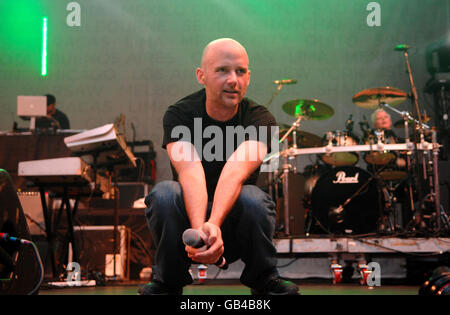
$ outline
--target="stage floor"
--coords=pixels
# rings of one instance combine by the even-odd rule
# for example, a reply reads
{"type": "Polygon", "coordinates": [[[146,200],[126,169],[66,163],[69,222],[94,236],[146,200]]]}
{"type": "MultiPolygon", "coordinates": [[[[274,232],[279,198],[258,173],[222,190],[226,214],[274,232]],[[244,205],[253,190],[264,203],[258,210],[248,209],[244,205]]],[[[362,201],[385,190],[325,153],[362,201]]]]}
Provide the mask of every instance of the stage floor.
{"type": "MultiPolygon", "coordinates": [[[[302,295],[418,295],[419,286],[399,285],[383,285],[376,287],[363,286],[355,283],[333,285],[332,283],[328,284],[300,283],[299,288],[302,295]]],[[[59,288],[55,289],[46,288],[39,291],[39,295],[136,295],[140,284],[134,284],[132,285],[113,285],[89,287],[67,288],[59,288]]],[[[250,295],[250,289],[240,284],[194,284],[184,287],[183,295],[250,295]]]]}

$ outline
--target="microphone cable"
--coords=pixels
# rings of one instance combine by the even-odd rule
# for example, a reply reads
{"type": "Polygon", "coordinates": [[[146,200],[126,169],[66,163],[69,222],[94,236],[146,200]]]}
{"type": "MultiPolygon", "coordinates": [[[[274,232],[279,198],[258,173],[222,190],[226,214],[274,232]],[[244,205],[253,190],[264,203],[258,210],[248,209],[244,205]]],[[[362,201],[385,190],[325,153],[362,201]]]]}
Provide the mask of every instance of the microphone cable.
{"type": "Polygon", "coordinates": [[[26,294],[28,295],[33,295],[38,290],[42,283],[44,278],[44,268],[42,260],[40,256],[39,251],[37,247],[32,241],[20,239],[15,237],[13,237],[6,233],[0,233],[0,240],[7,241],[18,242],[20,247],[23,243],[23,245],[28,245],[32,247],[37,261],[39,266],[39,280],[35,286],[31,291],[26,294]]]}
{"type": "Polygon", "coordinates": [[[44,268],[39,252],[37,247],[33,242],[29,241],[27,241],[26,245],[31,245],[34,251],[35,255],[37,261],[39,266],[39,270],[40,274],[38,283],[36,285],[27,295],[32,295],[38,290],[42,283],[44,278],[44,268]]]}

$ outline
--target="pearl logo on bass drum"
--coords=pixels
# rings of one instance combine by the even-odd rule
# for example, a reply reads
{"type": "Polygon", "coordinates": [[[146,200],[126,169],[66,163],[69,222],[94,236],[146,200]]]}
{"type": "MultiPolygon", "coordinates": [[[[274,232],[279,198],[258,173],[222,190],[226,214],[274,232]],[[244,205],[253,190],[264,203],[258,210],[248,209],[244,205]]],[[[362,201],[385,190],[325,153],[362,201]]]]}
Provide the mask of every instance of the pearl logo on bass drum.
{"type": "Polygon", "coordinates": [[[359,178],[359,173],[357,173],[353,176],[351,176],[347,177],[345,172],[344,171],[340,171],[336,173],[336,180],[333,180],[333,184],[352,184],[359,183],[358,176],[359,178]]]}

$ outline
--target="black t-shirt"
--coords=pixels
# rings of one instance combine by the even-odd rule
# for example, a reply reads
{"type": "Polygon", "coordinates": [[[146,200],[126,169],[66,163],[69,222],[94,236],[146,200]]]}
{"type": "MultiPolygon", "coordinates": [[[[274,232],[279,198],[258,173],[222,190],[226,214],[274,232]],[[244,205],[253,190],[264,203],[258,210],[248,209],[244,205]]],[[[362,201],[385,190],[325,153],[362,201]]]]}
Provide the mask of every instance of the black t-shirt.
{"type": "MultiPolygon", "coordinates": [[[[206,178],[208,199],[212,200],[216,186],[223,168],[229,157],[244,140],[258,140],[266,143],[270,151],[271,131],[271,126],[276,126],[276,121],[272,114],[264,107],[256,104],[245,97],[241,102],[236,115],[226,122],[216,121],[206,113],[206,94],[204,88],[180,100],[175,104],[168,107],[163,119],[164,135],[162,147],[166,148],[167,144],[181,140],[190,142],[194,145],[201,159],[206,178]]],[[[255,184],[259,173],[259,168],[247,180],[244,184],[255,184]]],[[[179,178],[173,166],[174,181],[179,178]]]]}
{"type": "Polygon", "coordinates": [[[44,129],[45,128],[67,129],[70,129],[70,124],[68,119],[66,115],[61,111],[57,109],[54,115],[52,115],[52,118],[59,122],[59,126],[51,119],[47,117],[44,117],[36,119],[36,128],[44,129]]]}

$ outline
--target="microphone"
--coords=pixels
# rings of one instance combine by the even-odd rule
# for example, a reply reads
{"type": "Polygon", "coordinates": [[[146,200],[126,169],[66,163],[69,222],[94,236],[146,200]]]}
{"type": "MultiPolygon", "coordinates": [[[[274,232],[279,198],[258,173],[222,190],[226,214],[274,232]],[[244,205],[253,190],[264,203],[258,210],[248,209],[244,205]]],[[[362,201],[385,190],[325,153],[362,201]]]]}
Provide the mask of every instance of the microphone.
{"type": "Polygon", "coordinates": [[[410,47],[411,49],[411,46],[404,44],[400,44],[398,45],[393,49],[396,51],[405,51],[409,49],[410,47]]]}
{"type": "MultiPolygon", "coordinates": [[[[207,245],[206,245],[201,237],[200,233],[202,233],[198,230],[194,229],[186,229],[182,235],[183,243],[186,245],[199,249],[200,251],[204,251],[207,249],[207,245]]],[[[223,256],[221,256],[217,262],[214,264],[225,271],[228,267],[228,264],[223,256]]]]}
{"type": "Polygon", "coordinates": [[[275,84],[285,85],[292,84],[296,84],[297,82],[297,80],[295,79],[284,79],[280,80],[276,80],[272,82],[275,84]]]}
{"type": "Polygon", "coordinates": [[[25,240],[8,235],[10,234],[4,233],[0,233],[0,240],[7,241],[15,242],[23,244],[31,244],[31,242],[27,240],[25,240]]]}

